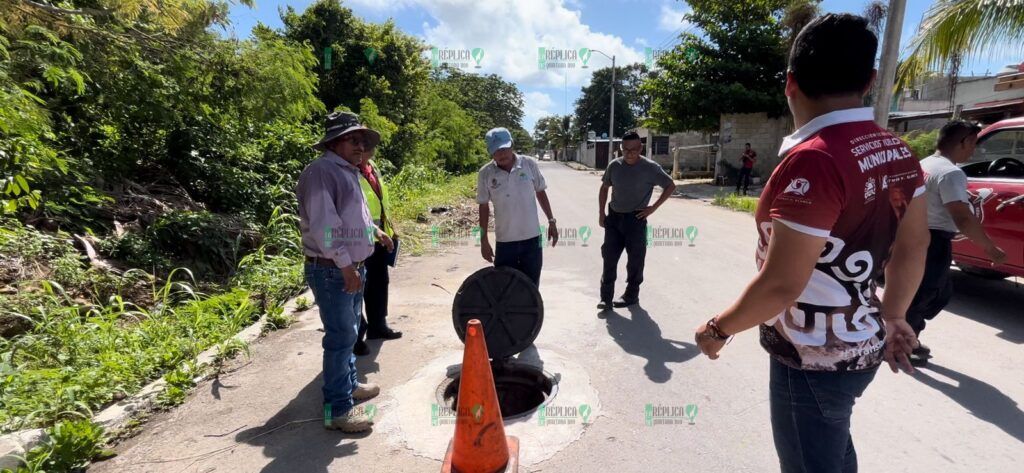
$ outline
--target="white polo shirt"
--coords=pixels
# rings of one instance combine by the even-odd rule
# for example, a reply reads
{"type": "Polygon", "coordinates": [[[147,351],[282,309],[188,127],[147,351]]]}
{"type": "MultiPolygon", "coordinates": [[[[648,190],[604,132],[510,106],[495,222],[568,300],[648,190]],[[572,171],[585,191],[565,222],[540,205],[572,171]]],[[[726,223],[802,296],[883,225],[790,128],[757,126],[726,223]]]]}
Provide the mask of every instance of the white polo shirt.
{"type": "Polygon", "coordinates": [[[535,160],[518,154],[511,172],[504,171],[492,160],[479,170],[477,188],[477,203],[482,205],[493,202],[496,234],[496,242],[512,242],[530,239],[541,235],[537,208],[536,193],[546,189],[546,183],[535,160]]]}

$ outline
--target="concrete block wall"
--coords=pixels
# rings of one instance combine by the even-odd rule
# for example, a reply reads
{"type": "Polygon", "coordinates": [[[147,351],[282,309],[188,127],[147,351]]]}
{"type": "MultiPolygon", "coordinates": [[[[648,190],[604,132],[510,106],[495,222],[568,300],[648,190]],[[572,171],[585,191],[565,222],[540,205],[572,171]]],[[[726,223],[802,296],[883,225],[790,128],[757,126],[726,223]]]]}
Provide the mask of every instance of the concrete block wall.
{"type": "Polygon", "coordinates": [[[787,115],[776,118],[769,118],[766,113],[754,113],[750,114],[722,114],[720,125],[724,131],[727,122],[732,124],[732,142],[721,145],[721,158],[729,163],[734,167],[739,167],[745,143],[749,142],[758,156],[758,160],[752,175],[762,177],[762,182],[767,179],[781,160],[778,156],[780,146],[784,137],[792,133],[794,129],[791,117],[787,115]]]}

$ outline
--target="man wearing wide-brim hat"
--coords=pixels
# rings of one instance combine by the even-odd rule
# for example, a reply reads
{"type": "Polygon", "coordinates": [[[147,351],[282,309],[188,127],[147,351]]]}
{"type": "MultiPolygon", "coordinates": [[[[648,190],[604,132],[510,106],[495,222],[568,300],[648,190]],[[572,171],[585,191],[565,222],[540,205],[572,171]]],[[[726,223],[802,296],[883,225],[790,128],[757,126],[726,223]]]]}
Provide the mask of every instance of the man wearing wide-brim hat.
{"type": "Polygon", "coordinates": [[[305,258],[305,278],[314,295],[324,328],[323,345],[324,352],[323,369],[324,423],[326,428],[352,432],[366,431],[372,427],[373,421],[361,408],[354,408],[354,403],[379,395],[379,387],[370,383],[358,383],[353,352],[362,305],[362,288],[365,277],[364,261],[373,251],[377,240],[386,247],[393,248],[393,242],[371,219],[359,181],[358,165],[363,155],[380,142],[379,133],[360,124],[357,115],[346,112],[334,112],[327,117],[324,137],[312,146],[323,154],[306,167],[300,175],[296,192],[299,205],[300,227],[305,258]]]}

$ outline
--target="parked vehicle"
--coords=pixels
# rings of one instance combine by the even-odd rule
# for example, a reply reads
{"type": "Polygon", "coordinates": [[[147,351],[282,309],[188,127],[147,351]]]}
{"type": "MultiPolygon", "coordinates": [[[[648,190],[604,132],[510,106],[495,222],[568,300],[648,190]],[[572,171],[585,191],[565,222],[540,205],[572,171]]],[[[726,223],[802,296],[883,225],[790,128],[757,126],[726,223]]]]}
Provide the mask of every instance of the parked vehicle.
{"type": "Polygon", "coordinates": [[[1002,120],[980,131],[977,150],[970,161],[961,165],[967,176],[972,209],[979,216],[986,231],[996,244],[1006,252],[1007,258],[1004,264],[994,266],[981,249],[961,235],[953,243],[954,262],[966,272],[985,277],[1002,278],[1009,276],[1024,277],[1024,117],[1002,120]]]}

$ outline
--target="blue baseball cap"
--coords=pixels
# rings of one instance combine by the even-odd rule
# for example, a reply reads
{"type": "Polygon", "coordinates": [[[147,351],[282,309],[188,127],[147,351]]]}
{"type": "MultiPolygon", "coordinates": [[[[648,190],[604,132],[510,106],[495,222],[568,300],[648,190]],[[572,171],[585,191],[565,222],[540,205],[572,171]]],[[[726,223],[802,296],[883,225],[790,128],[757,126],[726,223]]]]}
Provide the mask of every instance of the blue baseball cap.
{"type": "Polygon", "coordinates": [[[489,155],[494,155],[494,153],[500,149],[509,148],[513,146],[513,140],[511,134],[506,128],[498,127],[490,130],[486,133],[485,138],[489,155]]]}

